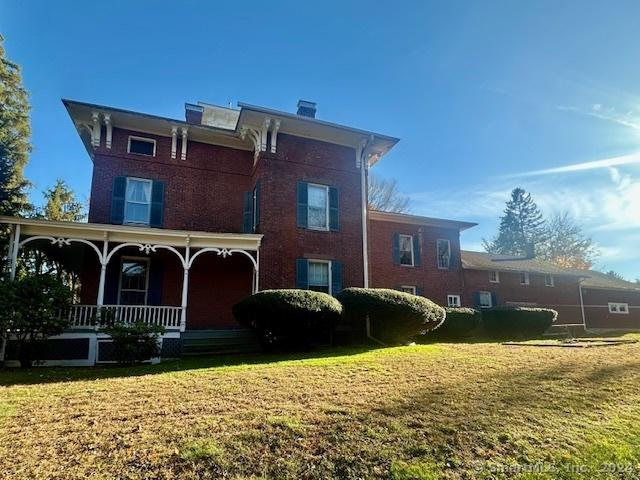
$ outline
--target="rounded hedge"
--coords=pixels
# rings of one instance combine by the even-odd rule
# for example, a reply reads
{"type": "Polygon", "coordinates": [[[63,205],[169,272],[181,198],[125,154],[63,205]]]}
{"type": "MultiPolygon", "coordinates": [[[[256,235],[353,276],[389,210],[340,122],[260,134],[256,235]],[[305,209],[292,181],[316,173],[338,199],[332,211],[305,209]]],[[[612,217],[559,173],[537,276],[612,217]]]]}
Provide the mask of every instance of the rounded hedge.
{"type": "Polygon", "coordinates": [[[314,343],[326,343],[330,338],[335,325],[341,317],[342,309],[340,302],[328,294],[306,290],[289,289],[261,291],[244,299],[233,307],[233,314],[239,323],[255,330],[265,350],[302,348],[314,343]]]}
{"type": "Polygon", "coordinates": [[[452,339],[461,339],[469,336],[471,332],[477,329],[480,323],[482,316],[480,311],[472,308],[456,307],[445,307],[446,316],[443,322],[435,329],[426,333],[423,338],[426,340],[433,338],[452,339]]]}
{"type": "Polygon", "coordinates": [[[338,300],[342,303],[345,320],[356,328],[365,328],[367,316],[369,318],[372,336],[385,343],[394,344],[406,343],[418,335],[435,328],[442,322],[445,316],[445,310],[441,307],[426,298],[394,290],[386,289],[347,288],[337,295],[338,300]]]}
{"type": "Polygon", "coordinates": [[[557,311],[550,309],[542,308],[520,307],[513,307],[502,306],[482,310],[482,322],[487,335],[490,337],[500,339],[515,338],[519,339],[524,338],[539,338],[555,321],[558,315],[557,311]]]}

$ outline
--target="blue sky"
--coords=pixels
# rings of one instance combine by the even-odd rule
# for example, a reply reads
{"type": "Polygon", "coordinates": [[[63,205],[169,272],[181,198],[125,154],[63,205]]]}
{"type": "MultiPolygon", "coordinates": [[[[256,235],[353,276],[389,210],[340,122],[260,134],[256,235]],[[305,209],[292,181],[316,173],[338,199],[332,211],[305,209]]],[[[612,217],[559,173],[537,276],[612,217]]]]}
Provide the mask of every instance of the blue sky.
{"type": "Polygon", "coordinates": [[[461,237],[465,248],[480,249],[481,238],[492,236],[510,190],[517,185],[529,190],[545,213],[568,210],[580,221],[602,250],[596,267],[617,270],[631,280],[640,277],[640,46],[640,2],[533,1],[401,2],[253,2],[156,1],[66,2],[5,0],[0,5],[0,27],[9,57],[23,66],[24,82],[31,93],[34,149],[26,174],[35,183],[34,202],[58,178],[63,178],[86,200],[89,195],[91,164],[59,99],[65,97],[183,119],[183,102],[200,100],[223,105],[240,101],[291,111],[299,98],[317,101],[319,118],[401,137],[399,145],[374,168],[380,175],[397,178],[403,191],[411,196],[415,213],[480,222],[461,237]]]}

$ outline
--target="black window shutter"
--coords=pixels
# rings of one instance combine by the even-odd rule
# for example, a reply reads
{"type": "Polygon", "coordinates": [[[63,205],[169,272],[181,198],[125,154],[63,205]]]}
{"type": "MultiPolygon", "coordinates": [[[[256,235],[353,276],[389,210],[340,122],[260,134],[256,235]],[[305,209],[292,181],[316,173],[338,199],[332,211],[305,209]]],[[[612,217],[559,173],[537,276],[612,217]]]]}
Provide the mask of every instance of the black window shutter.
{"type": "Polygon", "coordinates": [[[161,181],[153,181],[152,187],[150,220],[149,225],[152,227],[163,227],[163,208],[165,188],[165,183],[161,181]]]}
{"type": "Polygon", "coordinates": [[[337,187],[329,187],[329,226],[331,231],[339,231],[339,195],[337,187]]]}
{"type": "Polygon", "coordinates": [[[308,289],[308,263],[307,259],[302,258],[298,258],[296,261],[296,288],[301,289],[308,289]]]}
{"type": "Polygon", "coordinates": [[[455,252],[451,251],[450,256],[450,262],[449,269],[452,270],[457,270],[458,268],[459,260],[459,256],[457,252],[455,252]]]}
{"type": "Polygon", "coordinates": [[[492,292],[491,294],[492,306],[493,307],[497,306],[498,304],[498,299],[496,294],[494,293],[496,292],[492,292]]]}
{"type": "Polygon", "coordinates": [[[420,296],[424,296],[424,289],[420,287],[416,287],[416,295],[420,296]]]}
{"type": "Polygon", "coordinates": [[[413,241],[414,261],[414,266],[420,266],[421,264],[421,252],[420,237],[419,235],[415,235],[412,237],[413,241]]]}
{"type": "Polygon", "coordinates": [[[243,213],[243,233],[253,233],[253,192],[244,192],[243,213]]]}
{"type": "Polygon", "coordinates": [[[111,223],[116,224],[122,224],[124,220],[125,197],[126,193],[126,177],[122,176],[119,176],[114,178],[112,194],[111,217],[111,223]]]}
{"type": "Polygon", "coordinates": [[[153,258],[149,263],[149,285],[147,297],[147,305],[162,305],[162,287],[164,270],[164,266],[162,260],[158,258],[153,258]]]}
{"type": "Polygon", "coordinates": [[[308,183],[299,181],[297,184],[297,226],[303,228],[307,228],[308,224],[308,183]]]}
{"type": "Polygon", "coordinates": [[[393,234],[393,260],[394,264],[399,265],[400,263],[400,237],[398,233],[393,234]]]}
{"type": "Polygon", "coordinates": [[[113,305],[119,303],[118,295],[120,275],[120,266],[121,258],[118,256],[112,258],[107,268],[105,281],[104,300],[104,305],[113,305]]]}
{"type": "Polygon", "coordinates": [[[476,291],[475,293],[474,291],[474,303],[476,307],[476,308],[480,308],[481,304],[480,303],[480,292],[476,291]]]}
{"type": "Polygon", "coordinates": [[[334,296],[341,292],[343,288],[343,284],[342,273],[343,272],[342,263],[338,261],[332,261],[331,266],[331,292],[334,296]]]}
{"type": "Polygon", "coordinates": [[[256,227],[256,230],[260,223],[260,181],[259,181],[257,182],[256,183],[254,192],[255,198],[255,211],[253,212],[254,218],[253,223],[256,227]]]}

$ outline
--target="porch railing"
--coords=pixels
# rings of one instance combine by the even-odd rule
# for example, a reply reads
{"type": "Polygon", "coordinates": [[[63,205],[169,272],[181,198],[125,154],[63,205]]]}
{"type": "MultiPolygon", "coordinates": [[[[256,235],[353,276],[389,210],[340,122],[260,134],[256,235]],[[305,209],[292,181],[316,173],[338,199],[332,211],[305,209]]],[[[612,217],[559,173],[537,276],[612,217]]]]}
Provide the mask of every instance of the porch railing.
{"type": "MultiPolygon", "coordinates": [[[[170,306],[124,305],[104,305],[100,313],[110,320],[122,323],[135,323],[139,321],[149,324],[161,325],[167,329],[179,329],[181,319],[182,307],[170,306]]],[[[90,328],[95,326],[99,307],[96,305],[72,305],[68,313],[68,317],[73,328],[90,328]]]]}

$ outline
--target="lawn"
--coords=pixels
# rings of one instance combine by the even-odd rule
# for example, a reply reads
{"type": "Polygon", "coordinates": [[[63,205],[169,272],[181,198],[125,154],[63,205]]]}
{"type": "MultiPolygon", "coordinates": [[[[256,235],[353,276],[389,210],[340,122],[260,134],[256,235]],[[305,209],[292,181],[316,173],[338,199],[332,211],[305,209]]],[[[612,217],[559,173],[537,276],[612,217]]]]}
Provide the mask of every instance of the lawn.
{"type": "Polygon", "coordinates": [[[0,372],[0,478],[386,478],[409,479],[460,478],[636,478],[640,473],[640,343],[596,348],[549,348],[529,346],[506,346],[495,343],[441,344],[368,350],[330,350],[294,357],[260,356],[237,358],[199,358],[144,367],[127,368],[7,370],[0,372]]]}

